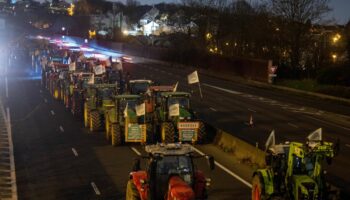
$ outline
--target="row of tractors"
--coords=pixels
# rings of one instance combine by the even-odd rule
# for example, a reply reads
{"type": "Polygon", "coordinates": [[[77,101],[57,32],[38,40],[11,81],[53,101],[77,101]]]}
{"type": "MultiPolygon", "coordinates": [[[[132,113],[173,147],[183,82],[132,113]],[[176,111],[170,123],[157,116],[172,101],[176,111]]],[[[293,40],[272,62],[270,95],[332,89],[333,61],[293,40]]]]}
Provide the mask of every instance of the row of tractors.
{"type": "Polygon", "coordinates": [[[154,85],[151,80],[130,80],[123,86],[111,75],[119,73],[110,71],[107,76],[103,75],[98,76],[92,72],[81,70],[69,71],[69,66],[61,63],[54,63],[50,68],[49,66],[43,76],[43,82],[54,98],[63,102],[66,108],[71,110],[74,116],[84,121],[84,126],[88,128],[91,132],[105,131],[106,139],[113,145],[120,145],[126,143],[141,143],[154,144],[158,142],[172,143],[174,142],[201,143],[206,140],[207,132],[206,134],[204,123],[198,119],[191,108],[190,93],[175,91],[174,86],[164,86],[154,85]]]}
{"type": "MultiPolygon", "coordinates": [[[[147,144],[145,150],[148,155],[141,158],[147,159],[147,170],[142,170],[140,166],[140,159],[136,159],[127,186],[126,196],[128,200],[148,199],[187,200],[207,198],[207,188],[210,184],[210,179],[205,178],[204,173],[196,169],[194,165],[194,158],[207,158],[211,171],[216,166],[213,157],[207,155],[197,156],[192,146],[185,143],[201,143],[205,142],[207,135],[204,124],[196,116],[191,108],[190,93],[176,91],[177,87],[172,85],[166,86],[154,85],[151,80],[127,80],[125,87],[121,82],[119,72],[111,70],[107,71],[107,75],[97,75],[90,71],[78,66],[74,71],[67,65],[61,63],[59,58],[52,58],[54,64],[44,70],[42,81],[54,98],[62,102],[78,119],[82,119],[86,128],[91,132],[105,132],[105,137],[110,144],[115,146],[127,143],[136,143],[147,144]]],[[[333,157],[338,153],[339,143],[324,142],[322,138],[322,131],[318,130],[309,136],[306,143],[290,142],[276,144],[274,133],[271,134],[266,145],[266,168],[256,170],[252,176],[252,200],[269,199],[296,199],[314,200],[329,199],[331,192],[325,178],[324,161],[330,163],[333,157]]],[[[96,61],[92,59],[86,62],[90,63],[96,61]]]]}
{"type": "Polygon", "coordinates": [[[88,59],[83,63],[78,63],[72,71],[68,64],[63,64],[60,57],[51,56],[52,63],[43,70],[42,82],[54,99],[61,101],[68,110],[78,119],[82,120],[89,132],[104,132],[107,141],[114,146],[130,143],[137,143],[146,144],[145,152],[149,155],[141,157],[148,160],[147,170],[141,170],[139,158],[135,163],[128,182],[126,194],[128,200],[147,199],[166,199],[171,200],[180,199],[187,200],[207,198],[207,189],[210,184],[210,179],[205,178],[204,173],[196,169],[193,159],[207,158],[211,171],[215,166],[213,157],[206,155],[201,156],[195,155],[195,151],[189,143],[200,143],[205,142],[207,134],[203,123],[196,116],[191,108],[190,93],[177,91],[174,85],[163,86],[154,84],[152,80],[128,80],[124,86],[118,71],[108,70],[104,75],[97,75],[92,71],[86,69],[86,63],[98,62],[94,59],[88,59]]]}

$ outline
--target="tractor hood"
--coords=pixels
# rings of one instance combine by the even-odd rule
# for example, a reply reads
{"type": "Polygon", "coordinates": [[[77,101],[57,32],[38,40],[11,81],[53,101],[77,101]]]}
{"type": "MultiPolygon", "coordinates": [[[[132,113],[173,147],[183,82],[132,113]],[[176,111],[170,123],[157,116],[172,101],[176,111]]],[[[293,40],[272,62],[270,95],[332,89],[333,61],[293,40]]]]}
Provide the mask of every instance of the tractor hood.
{"type": "Polygon", "coordinates": [[[180,119],[188,119],[192,118],[192,114],[186,109],[182,108],[179,109],[180,113],[179,111],[180,116],[179,114],[180,119]]]}
{"type": "Polygon", "coordinates": [[[169,181],[168,194],[168,199],[171,200],[194,200],[195,198],[195,194],[192,188],[184,181],[178,176],[172,176],[169,181]]]}

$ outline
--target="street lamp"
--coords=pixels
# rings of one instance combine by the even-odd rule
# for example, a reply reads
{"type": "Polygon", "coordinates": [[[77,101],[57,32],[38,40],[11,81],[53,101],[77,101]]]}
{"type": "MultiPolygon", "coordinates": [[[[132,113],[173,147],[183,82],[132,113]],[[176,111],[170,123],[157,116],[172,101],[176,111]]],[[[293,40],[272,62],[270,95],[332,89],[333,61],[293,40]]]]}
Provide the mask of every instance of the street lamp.
{"type": "Polygon", "coordinates": [[[67,29],[64,27],[62,27],[62,31],[65,31],[67,29]]]}
{"type": "Polygon", "coordinates": [[[333,53],[335,54],[332,54],[332,58],[334,63],[336,62],[337,58],[337,54],[333,53]]]}

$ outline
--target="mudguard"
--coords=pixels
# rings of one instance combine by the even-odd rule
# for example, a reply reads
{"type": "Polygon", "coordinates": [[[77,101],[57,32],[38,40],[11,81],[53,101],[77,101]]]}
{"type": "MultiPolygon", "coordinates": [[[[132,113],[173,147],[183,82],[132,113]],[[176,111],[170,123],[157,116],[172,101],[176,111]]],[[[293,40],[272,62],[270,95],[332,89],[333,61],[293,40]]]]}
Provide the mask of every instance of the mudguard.
{"type": "Polygon", "coordinates": [[[258,175],[263,179],[264,185],[264,190],[266,195],[269,196],[273,194],[274,192],[273,178],[273,174],[272,170],[268,169],[259,169],[254,173],[253,178],[254,176],[254,175],[258,175]]]}
{"type": "Polygon", "coordinates": [[[147,172],[145,171],[138,171],[136,172],[131,172],[130,174],[131,178],[133,181],[140,195],[141,200],[147,200],[149,191],[149,185],[147,183],[147,172]]]}

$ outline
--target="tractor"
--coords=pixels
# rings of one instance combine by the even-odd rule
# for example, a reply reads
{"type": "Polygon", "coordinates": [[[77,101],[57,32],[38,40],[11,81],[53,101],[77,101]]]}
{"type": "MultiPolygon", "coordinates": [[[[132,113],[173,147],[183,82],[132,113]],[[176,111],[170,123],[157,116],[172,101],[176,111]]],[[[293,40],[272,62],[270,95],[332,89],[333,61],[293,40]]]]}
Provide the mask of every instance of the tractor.
{"type": "Polygon", "coordinates": [[[86,72],[84,73],[80,72],[75,74],[77,76],[73,76],[74,82],[73,80],[74,86],[70,87],[71,97],[71,110],[73,114],[79,118],[83,117],[84,106],[84,102],[86,94],[87,88],[90,84],[100,84],[104,81],[99,77],[94,76],[94,75],[95,74],[86,72]]]}
{"type": "Polygon", "coordinates": [[[106,106],[105,111],[106,109],[104,120],[105,118],[105,122],[106,136],[107,140],[111,140],[112,146],[120,145],[123,143],[135,142],[138,143],[147,143],[147,133],[151,133],[147,129],[148,122],[146,118],[145,106],[143,98],[139,95],[130,95],[125,94],[121,95],[116,95],[112,106],[106,106]],[[142,113],[138,113],[138,107],[142,109],[141,106],[144,106],[142,113]]]}
{"type": "Polygon", "coordinates": [[[113,105],[113,98],[117,93],[117,89],[118,89],[116,84],[92,84],[87,86],[86,97],[85,96],[84,109],[84,126],[90,129],[91,132],[98,131],[105,127],[103,127],[104,121],[104,117],[105,109],[113,105]]]}
{"type": "Polygon", "coordinates": [[[173,143],[171,144],[165,144],[149,145],[145,147],[145,151],[150,155],[141,157],[148,159],[146,170],[141,170],[140,163],[140,159],[136,159],[127,184],[126,199],[131,200],[151,200],[155,199],[160,200],[184,200],[207,199],[207,191],[210,184],[210,179],[206,178],[204,173],[196,168],[194,165],[194,159],[199,158],[208,158],[210,169],[214,170],[215,166],[214,157],[206,155],[198,156],[194,155],[194,151],[192,146],[188,144],[173,143]]]}
{"type": "Polygon", "coordinates": [[[143,79],[141,80],[129,80],[128,87],[127,89],[128,93],[132,94],[141,95],[146,93],[149,89],[149,87],[154,83],[150,80],[147,80],[143,79]]]}
{"type": "Polygon", "coordinates": [[[156,133],[157,137],[163,142],[167,143],[182,142],[187,142],[191,143],[198,142],[202,143],[205,141],[207,133],[205,129],[204,123],[197,118],[191,107],[190,100],[190,94],[185,92],[162,92],[158,94],[156,107],[153,118],[153,128],[156,133]]]}
{"type": "Polygon", "coordinates": [[[326,183],[325,172],[323,169],[323,164],[325,160],[330,164],[333,157],[338,154],[339,146],[339,142],[334,143],[322,141],[322,129],[319,129],[309,135],[306,144],[295,142],[287,142],[283,144],[275,144],[274,130],[271,134],[266,145],[266,156],[265,158],[267,167],[264,169],[259,169],[254,172],[252,183],[252,199],[255,200],[277,198],[281,198],[299,200],[299,199],[308,200],[318,200],[329,199],[329,198],[333,192],[330,191],[330,186],[326,183]]]}

